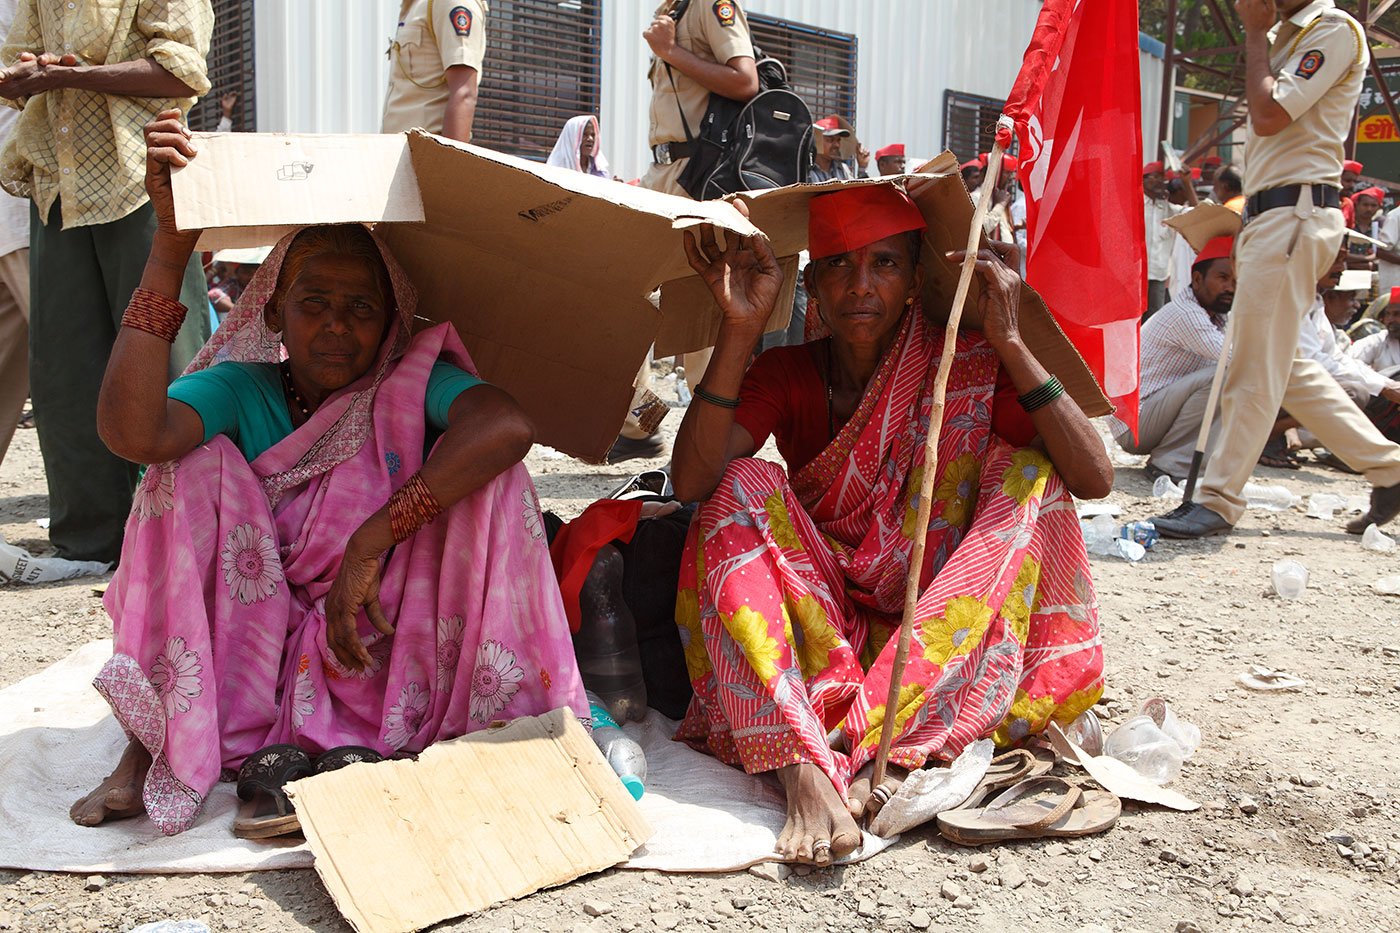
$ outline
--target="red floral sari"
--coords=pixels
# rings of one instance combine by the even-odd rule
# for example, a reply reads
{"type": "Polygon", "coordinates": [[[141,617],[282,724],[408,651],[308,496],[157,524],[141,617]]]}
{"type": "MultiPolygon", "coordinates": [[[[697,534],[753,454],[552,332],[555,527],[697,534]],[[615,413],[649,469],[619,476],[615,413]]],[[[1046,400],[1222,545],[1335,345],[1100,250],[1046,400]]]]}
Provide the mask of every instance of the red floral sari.
{"type": "MultiPolygon", "coordinates": [[[[677,736],[753,773],[809,761],[820,766],[843,795],[855,772],[873,758],[885,716],[890,672],[915,528],[931,402],[928,373],[943,344],[918,311],[908,313],[856,412],[824,452],[790,479],[777,464],[750,458],[734,460],[692,526],[683,562],[677,612],[695,697],[677,736]]],[[[950,760],[972,741],[989,735],[1009,745],[1055,721],[1069,722],[1101,695],[1103,658],[1088,562],[1073,503],[1043,452],[1013,449],[990,431],[991,404],[1000,361],[980,335],[962,334],[958,342],[948,389],[915,635],[897,709],[893,762],[913,769],[931,757],[950,760]]]]}

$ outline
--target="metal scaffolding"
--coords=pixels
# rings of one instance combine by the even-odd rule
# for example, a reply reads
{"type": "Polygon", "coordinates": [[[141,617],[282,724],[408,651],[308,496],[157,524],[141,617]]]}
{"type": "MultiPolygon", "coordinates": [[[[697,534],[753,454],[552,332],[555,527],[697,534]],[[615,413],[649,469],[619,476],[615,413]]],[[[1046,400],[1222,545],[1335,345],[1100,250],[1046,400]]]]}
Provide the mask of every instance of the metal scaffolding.
{"type": "MultiPolygon", "coordinates": [[[[1248,118],[1244,84],[1245,63],[1242,28],[1232,4],[1214,0],[1198,0],[1196,5],[1204,7],[1231,44],[1212,48],[1177,51],[1176,46],[1178,15],[1184,4],[1178,0],[1167,0],[1164,67],[1159,124],[1159,139],[1167,140],[1176,89],[1176,69],[1223,78],[1228,84],[1225,98],[1229,101],[1211,127],[1190,143],[1183,154],[1183,161],[1190,163],[1235,132],[1248,118]]],[[[1358,18],[1366,32],[1368,41],[1381,41],[1400,48],[1400,34],[1379,25],[1379,21],[1398,0],[1383,0],[1373,5],[1370,0],[1359,0],[1358,18]]],[[[1372,54],[1369,69],[1393,121],[1400,129],[1400,112],[1376,58],[1372,54]]],[[[1355,156],[1358,109],[1346,147],[1348,158],[1355,156]]]]}

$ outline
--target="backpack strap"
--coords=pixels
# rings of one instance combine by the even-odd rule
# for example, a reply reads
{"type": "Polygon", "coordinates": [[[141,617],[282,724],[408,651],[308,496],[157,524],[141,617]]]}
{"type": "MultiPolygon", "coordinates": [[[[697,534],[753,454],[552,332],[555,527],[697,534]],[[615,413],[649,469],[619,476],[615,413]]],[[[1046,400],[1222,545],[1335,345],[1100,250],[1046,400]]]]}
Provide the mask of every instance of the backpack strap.
{"type": "MultiPolygon", "coordinates": [[[[695,138],[679,100],[679,94],[674,77],[674,73],[671,65],[663,60],[668,79],[671,85],[687,143],[693,143],[695,138]]],[[[691,0],[675,0],[668,14],[676,22],[678,32],[680,22],[690,7],[691,0]]]]}

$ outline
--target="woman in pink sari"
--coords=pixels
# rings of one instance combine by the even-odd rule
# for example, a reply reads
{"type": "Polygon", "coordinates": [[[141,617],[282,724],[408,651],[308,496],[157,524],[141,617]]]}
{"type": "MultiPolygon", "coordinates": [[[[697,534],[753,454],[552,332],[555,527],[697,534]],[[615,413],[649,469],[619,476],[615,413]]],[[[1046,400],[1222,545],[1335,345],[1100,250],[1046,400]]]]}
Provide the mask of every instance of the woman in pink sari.
{"type": "Polygon", "coordinates": [[[915,528],[934,373],[944,333],[920,308],[923,217],[901,188],[865,185],[814,197],[810,203],[808,344],[770,350],[745,370],[777,295],[781,273],[765,241],[732,239],[722,251],[710,229],[685,240],[692,267],[708,282],[723,313],[713,360],[678,433],[672,479],[679,498],[707,500],[691,526],[676,608],[695,696],[677,736],[751,772],[775,771],[787,795],[788,821],[776,845],[781,856],[825,864],[852,851],[860,840],[856,819],[875,816],[901,778],[872,790],[868,773],[885,719],[890,670],[914,537],[927,536],[914,643],[900,689],[891,762],[905,769],[955,757],[972,741],[989,735],[1009,745],[1057,720],[1067,722],[1098,700],[1103,661],[1087,558],[1070,493],[1097,499],[1111,489],[1112,468],[1093,426],[1020,340],[1015,247],[993,243],[976,261],[983,287],[979,333],[960,333],[949,378],[930,525],[915,528]],[[753,456],[772,435],[789,469],[753,456]]]}
{"type": "Polygon", "coordinates": [[[252,795],[270,796],[278,812],[248,822],[246,835],[268,835],[297,828],[279,788],[287,778],[354,760],[409,753],[500,721],[562,707],[588,715],[566,620],[546,550],[537,497],[521,461],[532,441],[531,424],[508,394],[481,382],[450,324],[409,335],[416,296],[389,252],[360,225],[307,228],[279,242],[190,371],[167,388],[163,377],[171,330],[186,311],[176,301],[179,274],[199,234],[175,228],[168,170],[195,155],[175,111],[147,126],[147,187],[160,222],[141,287],[132,298],[103,382],[98,428],[114,452],[148,467],[127,526],[122,562],[104,600],[115,625],[115,653],[95,681],[131,740],[114,774],[72,807],[72,819],[86,825],[145,812],[166,835],[188,829],[220,774],[244,767],[252,795]]]}

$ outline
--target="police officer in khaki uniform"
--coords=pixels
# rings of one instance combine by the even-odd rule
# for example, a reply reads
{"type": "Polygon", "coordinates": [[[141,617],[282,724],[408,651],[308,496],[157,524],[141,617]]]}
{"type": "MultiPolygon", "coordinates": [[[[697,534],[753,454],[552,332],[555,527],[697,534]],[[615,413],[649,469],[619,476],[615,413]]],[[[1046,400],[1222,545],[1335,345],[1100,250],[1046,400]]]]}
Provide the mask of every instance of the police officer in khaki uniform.
{"type": "Polygon", "coordinates": [[[1386,440],[1317,362],[1296,358],[1300,325],[1313,300],[1317,283],[1332,264],[1341,245],[1345,226],[1339,202],[1343,149],[1370,57],[1365,35],[1358,23],[1328,0],[1236,0],[1245,35],[1249,126],[1245,163],[1246,224],[1236,243],[1238,283],[1231,315],[1234,342],[1221,397],[1222,425],[1219,447],[1209,459],[1196,500],[1155,521],[1159,532],[1171,537],[1192,538],[1227,533],[1244,513],[1243,491],[1281,405],[1344,462],[1364,474],[1374,487],[1369,512],[1348,524],[1347,530],[1359,534],[1371,521],[1381,525],[1400,513],[1400,447],[1386,440]]]}
{"type": "Polygon", "coordinates": [[[654,56],[649,73],[652,90],[648,144],[654,161],[640,182],[643,187],[688,197],[676,180],[684,169],[689,153],[684,125],[688,125],[692,134],[698,132],[711,92],[743,103],[753,98],[760,90],[751,35],[745,15],[735,0],[691,0],[677,21],[672,15],[679,3],[668,0],[656,10],[652,24],[642,33],[654,56]]]}
{"type": "MultiPolygon", "coordinates": [[[[690,148],[685,127],[697,134],[712,92],[745,103],[760,92],[752,39],[745,15],[735,0],[691,0],[682,11],[677,0],[665,0],[642,35],[654,55],[648,75],[652,90],[648,144],[653,162],[639,182],[643,187],[688,198],[688,194],[677,182],[688,161],[690,148]]],[[[656,457],[665,452],[660,439],[654,436],[666,408],[650,390],[649,360],[639,372],[631,411],[608,458],[612,464],[637,457],[656,457]]],[[[710,349],[686,353],[683,360],[688,384],[693,391],[708,364],[710,349]]]]}
{"type": "Polygon", "coordinates": [[[445,137],[470,142],[486,45],[486,15],[489,9],[485,0],[402,0],[400,21],[387,55],[392,66],[380,132],[399,133],[418,126],[445,137]]]}

